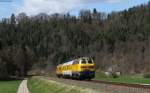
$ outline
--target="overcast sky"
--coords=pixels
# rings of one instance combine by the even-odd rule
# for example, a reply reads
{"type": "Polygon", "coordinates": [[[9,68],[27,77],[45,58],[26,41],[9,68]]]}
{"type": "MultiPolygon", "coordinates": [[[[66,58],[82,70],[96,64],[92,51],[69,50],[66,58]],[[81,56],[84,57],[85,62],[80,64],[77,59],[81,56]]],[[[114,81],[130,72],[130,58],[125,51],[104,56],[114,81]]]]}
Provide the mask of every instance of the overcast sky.
{"type": "MultiPolygon", "coordinates": [[[[118,11],[122,10],[127,9],[136,5],[138,5],[143,4],[148,2],[150,0],[12,0],[12,2],[4,2],[4,0],[0,0],[0,19],[4,17],[8,17],[13,13],[17,14],[21,12],[25,12],[28,15],[35,15],[39,13],[45,13],[49,14],[56,13],[65,13],[69,12],[74,15],[78,15],[79,11],[82,9],[90,9],[97,8],[98,11],[109,13],[113,11],[118,11]]],[[[9,0],[5,0],[7,1],[9,0]]]]}

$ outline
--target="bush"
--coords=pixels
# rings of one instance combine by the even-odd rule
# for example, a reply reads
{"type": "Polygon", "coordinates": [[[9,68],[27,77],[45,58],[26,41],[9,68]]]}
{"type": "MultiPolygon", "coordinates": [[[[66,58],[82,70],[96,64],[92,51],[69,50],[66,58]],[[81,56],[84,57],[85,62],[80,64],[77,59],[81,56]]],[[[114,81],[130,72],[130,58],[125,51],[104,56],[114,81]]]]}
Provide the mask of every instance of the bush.
{"type": "Polygon", "coordinates": [[[99,70],[96,70],[95,75],[96,73],[96,78],[105,78],[109,76],[105,75],[105,73],[99,70]]]}
{"type": "Polygon", "coordinates": [[[119,75],[115,74],[117,73],[112,73],[112,77],[115,78],[119,78],[119,75]]]}
{"type": "Polygon", "coordinates": [[[150,78],[150,73],[148,74],[144,74],[143,77],[146,78],[150,78]]]}

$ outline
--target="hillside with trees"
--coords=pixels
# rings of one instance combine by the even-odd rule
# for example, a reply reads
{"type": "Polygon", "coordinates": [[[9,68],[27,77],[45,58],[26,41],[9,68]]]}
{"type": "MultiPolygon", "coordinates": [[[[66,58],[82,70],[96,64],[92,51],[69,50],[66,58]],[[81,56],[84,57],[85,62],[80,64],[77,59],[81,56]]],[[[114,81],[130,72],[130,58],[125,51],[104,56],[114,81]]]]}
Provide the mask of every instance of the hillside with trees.
{"type": "Polygon", "coordinates": [[[24,12],[17,15],[12,14],[10,18],[5,18],[0,21],[0,79],[7,78],[11,76],[26,76],[28,71],[32,69],[37,68],[44,69],[49,71],[55,69],[55,65],[83,56],[94,57],[97,67],[97,68],[105,71],[111,67],[120,72],[125,74],[144,73],[149,73],[150,69],[150,7],[150,2],[147,4],[145,4],[131,8],[130,9],[118,12],[114,12],[107,14],[99,12],[94,8],[93,11],[87,10],[81,10],[79,16],[74,16],[69,14],[58,14],[48,15],[44,13],[41,13],[35,16],[27,16],[24,12]]]}

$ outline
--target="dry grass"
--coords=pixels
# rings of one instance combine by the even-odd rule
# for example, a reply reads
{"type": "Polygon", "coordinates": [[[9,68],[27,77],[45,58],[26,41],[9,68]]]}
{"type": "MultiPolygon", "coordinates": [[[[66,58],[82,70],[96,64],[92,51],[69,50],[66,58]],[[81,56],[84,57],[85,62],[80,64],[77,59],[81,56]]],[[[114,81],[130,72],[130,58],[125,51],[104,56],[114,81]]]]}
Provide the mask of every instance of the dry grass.
{"type": "Polygon", "coordinates": [[[56,81],[43,79],[35,78],[31,78],[33,79],[29,79],[28,85],[30,92],[31,93],[101,93],[92,89],[87,88],[83,88],[78,86],[65,84],[66,83],[61,83],[56,81]]]}

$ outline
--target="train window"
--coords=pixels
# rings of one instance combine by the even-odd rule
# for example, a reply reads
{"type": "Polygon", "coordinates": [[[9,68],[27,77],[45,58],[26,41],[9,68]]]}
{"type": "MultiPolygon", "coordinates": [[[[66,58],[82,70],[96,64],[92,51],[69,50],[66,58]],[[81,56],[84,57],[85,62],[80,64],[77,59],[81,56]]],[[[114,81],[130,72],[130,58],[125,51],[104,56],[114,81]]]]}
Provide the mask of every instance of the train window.
{"type": "Polygon", "coordinates": [[[88,62],[90,64],[92,64],[93,63],[91,59],[89,59],[88,62]]]}
{"type": "Polygon", "coordinates": [[[79,62],[78,61],[74,61],[73,64],[79,64],[79,62]]]}
{"type": "Polygon", "coordinates": [[[81,64],[86,64],[86,60],[84,59],[82,59],[81,64]]]}

